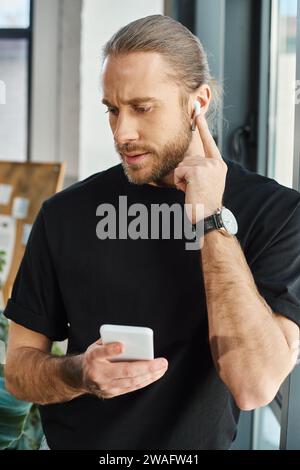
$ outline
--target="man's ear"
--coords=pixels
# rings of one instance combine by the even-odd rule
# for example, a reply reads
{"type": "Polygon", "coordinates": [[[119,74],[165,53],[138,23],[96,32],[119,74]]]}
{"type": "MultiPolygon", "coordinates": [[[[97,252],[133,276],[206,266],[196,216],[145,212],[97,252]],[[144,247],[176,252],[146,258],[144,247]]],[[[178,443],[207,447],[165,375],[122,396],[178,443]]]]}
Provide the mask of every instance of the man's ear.
{"type": "Polygon", "coordinates": [[[208,111],[211,99],[212,94],[211,89],[208,84],[202,84],[196,91],[190,95],[190,100],[189,105],[191,105],[191,108],[192,116],[194,116],[194,103],[196,100],[199,101],[204,114],[208,111]]]}
{"type": "Polygon", "coordinates": [[[189,95],[188,110],[188,112],[190,120],[191,130],[192,128],[194,123],[195,113],[195,109],[194,104],[195,106],[195,102],[197,99],[197,95],[193,93],[189,95]]]}
{"type": "Polygon", "coordinates": [[[195,120],[196,112],[195,105],[196,107],[198,102],[198,105],[197,109],[199,110],[199,106],[201,109],[202,107],[201,99],[198,96],[193,94],[194,95],[190,95],[189,108],[189,114],[191,125],[191,129],[194,130],[195,130],[195,120]]]}

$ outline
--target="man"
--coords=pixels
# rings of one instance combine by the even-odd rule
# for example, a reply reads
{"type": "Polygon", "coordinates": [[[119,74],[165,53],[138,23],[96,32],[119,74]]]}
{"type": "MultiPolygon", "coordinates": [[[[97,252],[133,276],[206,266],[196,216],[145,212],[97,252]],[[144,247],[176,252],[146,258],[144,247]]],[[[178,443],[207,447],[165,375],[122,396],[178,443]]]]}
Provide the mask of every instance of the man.
{"type": "Polygon", "coordinates": [[[270,403],[296,362],[300,320],[300,258],[298,244],[300,224],[300,194],[223,159],[212,137],[206,120],[216,95],[204,52],[199,41],[179,23],[165,16],[155,15],[133,22],[118,31],[105,46],[102,75],[103,102],[108,108],[110,126],[121,163],[72,186],[45,201],[35,222],[5,315],[11,320],[6,376],[6,386],[16,397],[39,403],[46,438],[51,449],[228,449],[235,435],[239,409],[250,410],[270,403]],[[187,250],[184,238],[110,236],[105,238],[96,228],[102,203],[118,209],[119,196],[127,196],[127,205],[142,204],[149,209],[158,204],[190,204],[189,220],[194,224],[198,222],[196,206],[204,206],[205,232],[203,243],[198,250],[187,250]],[[110,358],[120,353],[119,344],[107,346],[99,338],[99,327],[104,323],[151,327],[154,332],[155,360],[111,363],[110,358]],[[67,339],[68,343],[67,357],[55,357],[50,354],[52,341],[67,339]],[[201,105],[199,116],[193,111],[195,100],[201,105]]]}

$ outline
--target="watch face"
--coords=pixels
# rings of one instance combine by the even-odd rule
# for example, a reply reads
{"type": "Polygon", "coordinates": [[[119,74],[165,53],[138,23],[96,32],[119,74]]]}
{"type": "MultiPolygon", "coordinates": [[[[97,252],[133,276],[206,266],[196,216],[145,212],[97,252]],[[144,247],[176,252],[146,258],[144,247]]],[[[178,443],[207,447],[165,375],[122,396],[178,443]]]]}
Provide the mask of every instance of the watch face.
{"type": "Polygon", "coordinates": [[[238,225],[235,217],[232,212],[228,209],[224,207],[223,207],[221,211],[221,216],[222,222],[225,228],[230,234],[235,235],[238,231],[238,225]]]}

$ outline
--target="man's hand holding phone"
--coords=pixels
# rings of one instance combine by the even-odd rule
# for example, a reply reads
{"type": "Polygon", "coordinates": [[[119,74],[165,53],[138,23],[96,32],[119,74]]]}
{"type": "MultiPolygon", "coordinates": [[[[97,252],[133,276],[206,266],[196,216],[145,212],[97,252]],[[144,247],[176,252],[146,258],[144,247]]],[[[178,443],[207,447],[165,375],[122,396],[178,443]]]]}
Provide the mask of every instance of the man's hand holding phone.
{"type": "Polygon", "coordinates": [[[116,356],[122,354],[124,350],[124,344],[120,342],[112,342],[104,344],[101,338],[89,347],[83,355],[82,363],[83,385],[85,391],[104,399],[110,398],[129,393],[147,386],[161,378],[165,373],[168,367],[168,361],[164,358],[159,358],[148,360],[133,360],[116,362],[116,356]],[[114,358],[113,362],[110,360],[114,358]]]}

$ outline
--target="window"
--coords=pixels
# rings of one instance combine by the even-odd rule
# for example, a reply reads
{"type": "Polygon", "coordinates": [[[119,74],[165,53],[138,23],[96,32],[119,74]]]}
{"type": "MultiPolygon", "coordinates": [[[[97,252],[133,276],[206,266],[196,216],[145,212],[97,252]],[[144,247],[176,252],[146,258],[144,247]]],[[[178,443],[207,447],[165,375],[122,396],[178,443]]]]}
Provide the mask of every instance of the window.
{"type": "MultiPolygon", "coordinates": [[[[272,0],[271,29],[270,82],[269,133],[268,175],[272,177],[285,186],[292,187],[295,180],[294,170],[295,166],[294,160],[300,157],[299,149],[295,152],[295,142],[298,137],[295,133],[295,122],[298,111],[296,110],[297,86],[299,78],[296,74],[297,64],[299,71],[300,49],[300,17],[300,3],[295,0],[272,0]]],[[[299,419],[300,408],[298,402],[300,387],[300,370],[298,364],[281,387],[274,401],[268,406],[255,410],[254,415],[254,433],[253,437],[254,449],[299,449],[300,442],[299,419]]]]}
{"type": "Polygon", "coordinates": [[[260,408],[256,409],[254,414],[253,445],[253,450],[278,450],[280,447],[280,422],[278,422],[277,418],[272,409],[271,406],[267,406],[260,408]]]}
{"type": "Polygon", "coordinates": [[[29,28],[30,24],[30,4],[29,0],[0,0],[0,28],[29,28]]]}
{"type": "Polygon", "coordinates": [[[29,155],[30,104],[30,67],[31,45],[31,16],[32,2],[29,0],[0,0],[0,124],[0,160],[6,160],[23,161],[27,159],[29,155]]]}
{"type": "Polygon", "coordinates": [[[273,0],[272,5],[271,48],[270,78],[271,82],[270,99],[269,136],[268,176],[274,178],[280,183],[286,186],[292,187],[293,179],[294,130],[295,108],[296,64],[296,42],[297,8],[297,0],[273,0]]]}

